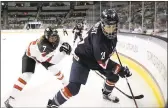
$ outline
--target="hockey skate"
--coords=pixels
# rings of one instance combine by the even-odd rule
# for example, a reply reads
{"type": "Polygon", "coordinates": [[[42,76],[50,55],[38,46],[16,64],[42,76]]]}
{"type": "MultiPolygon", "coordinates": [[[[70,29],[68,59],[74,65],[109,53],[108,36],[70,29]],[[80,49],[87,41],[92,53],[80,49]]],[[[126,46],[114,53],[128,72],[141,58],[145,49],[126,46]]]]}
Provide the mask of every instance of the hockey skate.
{"type": "Polygon", "coordinates": [[[108,93],[108,94],[104,92],[103,93],[103,89],[102,88],[103,97],[103,99],[114,102],[114,103],[118,103],[119,102],[119,98],[115,96],[112,96],[111,93],[108,93]]]}
{"type": "Polygon", "coordinates": [[[13,108],[10,104],[9,102],[11,99],[15,99],[14,98],[10,96],[4,103],[6,108],[13,108]]]}
{"type": "Polygon", "coordinates": [[[59,106],[55,104],[56,103],[52,101],[54,100],[49,99],[47,106],[47,108],[59,108],[59,106]]]}

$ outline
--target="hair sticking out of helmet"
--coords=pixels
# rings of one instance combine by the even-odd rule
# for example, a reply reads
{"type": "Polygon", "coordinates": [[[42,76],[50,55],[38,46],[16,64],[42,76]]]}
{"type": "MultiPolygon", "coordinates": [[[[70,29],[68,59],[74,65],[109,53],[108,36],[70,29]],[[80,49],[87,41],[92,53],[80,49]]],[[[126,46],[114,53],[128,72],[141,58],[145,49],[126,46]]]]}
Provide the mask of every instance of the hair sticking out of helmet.
{"type": "Polygon", "coordinates": [[[119,20],[118,15],[116,11],[112,9],[107,9],[106,11],[106,9],[102,12],[101,17],[101,27],[104,34],[108,39],[112,39],[116,37],[117,35],[117,25],[119,20]]]}
{"type": "Polygon", "coordinates": [[[49,27],[47,27],[44,32],[44,35],[47,40],[54,45],[55,44],[57,44],[60,40],[58,33],[58,32],[55,28],[49,27]]]}

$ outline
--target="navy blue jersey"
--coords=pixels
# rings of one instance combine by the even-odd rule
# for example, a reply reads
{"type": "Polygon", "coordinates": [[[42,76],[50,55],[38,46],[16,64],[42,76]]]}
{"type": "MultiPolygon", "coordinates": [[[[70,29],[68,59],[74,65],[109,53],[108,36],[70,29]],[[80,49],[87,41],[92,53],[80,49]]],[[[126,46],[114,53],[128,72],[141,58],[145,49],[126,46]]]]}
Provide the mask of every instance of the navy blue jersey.
{"type": "Polygon", "coordinates": [[[77,34],[81,34],[84,27],[82,24],[80,28],[76,25],[73,29],[73,32],[75,29],[77,34]]]}
{"type": "Polygon", "coordinates": [[[75,50],[75,54],[79,57],[81,62],[82,62],[86,65],[91,69],[102,69],[100,68],[106,69],[106,68],[108,61],[112,54],[116,46],[117,40],[117,38],[113,39],[109,39],[103,34],[100,23],[98,23],[88,31],[87,36],[84,40],[84,43],[78,45],[76,49],[75,50]]]}

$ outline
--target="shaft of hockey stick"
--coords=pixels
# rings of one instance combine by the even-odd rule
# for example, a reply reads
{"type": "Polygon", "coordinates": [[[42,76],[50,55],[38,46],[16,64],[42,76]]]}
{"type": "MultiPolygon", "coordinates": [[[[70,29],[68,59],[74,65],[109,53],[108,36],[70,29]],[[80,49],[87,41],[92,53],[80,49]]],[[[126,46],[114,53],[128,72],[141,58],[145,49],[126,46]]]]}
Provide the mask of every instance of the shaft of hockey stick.
{"type": "MultiPolygon", "coordinates": [[[[128,85],[130,91],[135,104],[136,108],[138,108],[138,106],[133,93],[130,85],[126,76],[125,77],[126,81],[128,85]]],[[[117,50],[115,49],[117,57],[119,61],[121,66],[122,66],[122,64],[119,57],[117,50]]]]}
{"type": "MultiPolygon", "coordinates": [[[[116,89],[122,93],[122,94],[131,99],[133,99],[133,97],[125,93],[117,87],[115,86],[116,89]]],[[[105,80],[105,76],[100,73],[96,71],[95,71],[97,75],[98,75],[103,79],[105,80]]],[[[144,97],[141,93],[141,95],[134,96],[135,99],[142,99],[144,97]]]]}

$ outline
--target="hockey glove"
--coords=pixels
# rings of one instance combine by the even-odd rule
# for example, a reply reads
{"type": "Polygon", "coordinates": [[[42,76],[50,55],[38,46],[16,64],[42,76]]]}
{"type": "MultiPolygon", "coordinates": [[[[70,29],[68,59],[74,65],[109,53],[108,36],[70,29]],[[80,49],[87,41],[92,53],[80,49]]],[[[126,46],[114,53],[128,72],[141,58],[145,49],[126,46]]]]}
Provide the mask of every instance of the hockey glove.
{"type": "Polygon", "coordinates": [[[128,67],[121,67],[121,69],[119,73],[118,73],[120,77],[124,78],[126,77],[124,76],[129,77],[133,74],[129,71],[128,67]]]}
{"type": "Polygon", "coordinates": [[[71,32],[74,33],[74,31],[71,32]]]}
{"type": "Polygon", "coordinates": [[[72,50],[71,46],[66,42],[65,42],[61,45],[60,50],[60,52],[64,52],[68,55],[70,55],[70,54],[72,50]]]}

